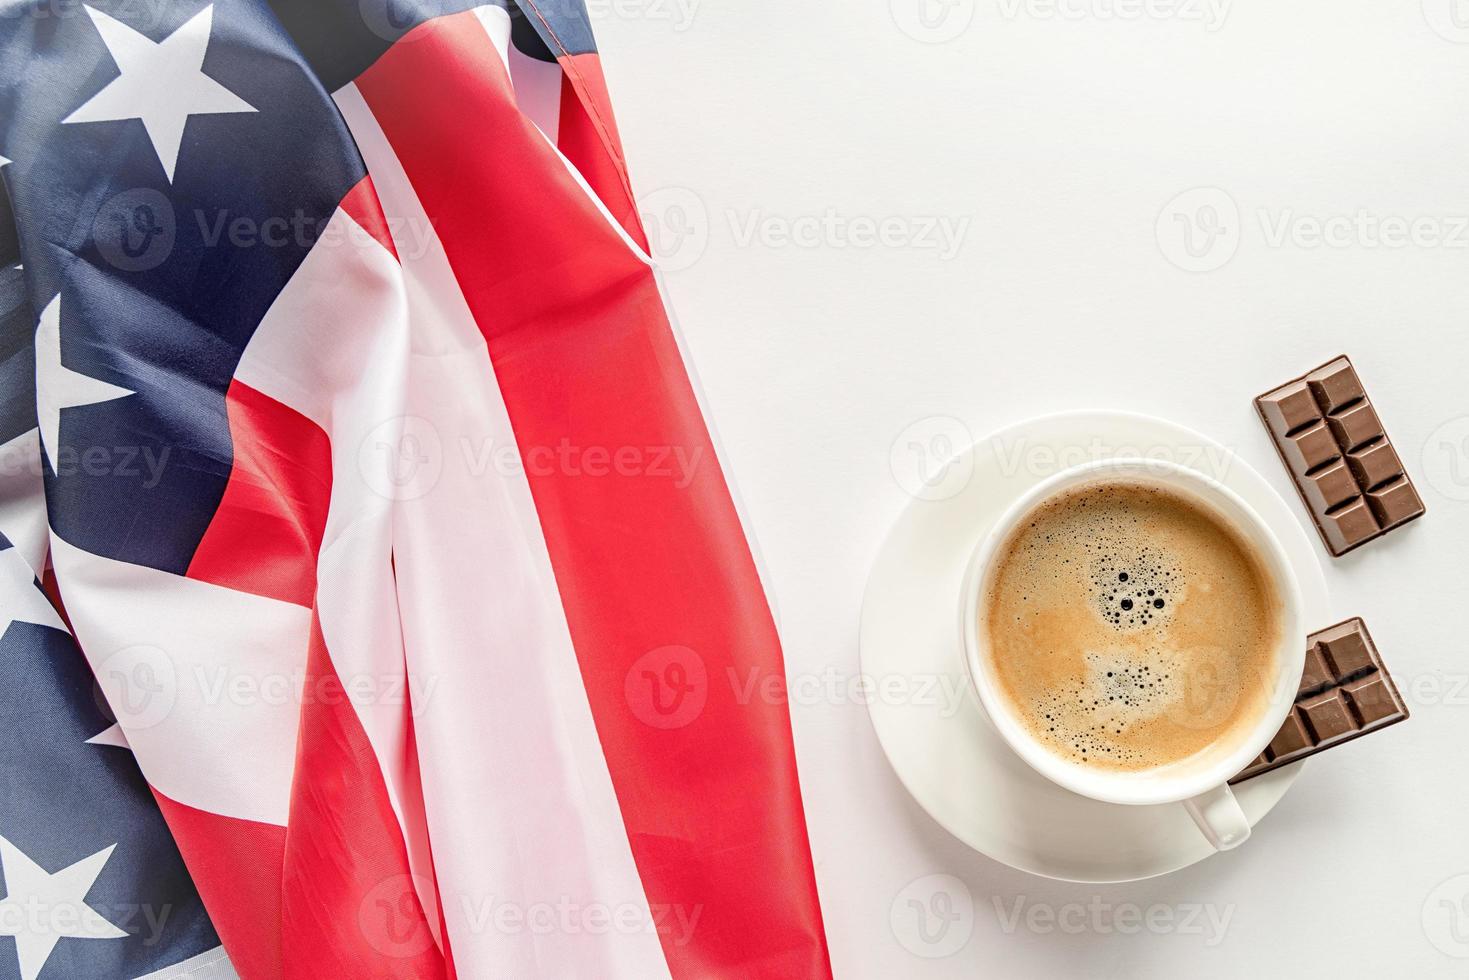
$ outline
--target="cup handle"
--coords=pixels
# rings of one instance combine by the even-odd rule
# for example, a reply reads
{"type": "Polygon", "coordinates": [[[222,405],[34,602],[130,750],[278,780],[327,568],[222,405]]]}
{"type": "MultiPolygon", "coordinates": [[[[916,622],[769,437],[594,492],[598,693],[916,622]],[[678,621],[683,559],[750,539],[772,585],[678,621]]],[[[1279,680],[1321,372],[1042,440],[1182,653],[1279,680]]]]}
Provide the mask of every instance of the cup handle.
{"type": "Polygon", "coordinates": [[[1250,836],[1251,825],[1228,785],[1221,785],[1215,789],[1183,802],[1185,808],[1207,840],[1218,850],[1225,851],[1238,846],[1250,836]]]}

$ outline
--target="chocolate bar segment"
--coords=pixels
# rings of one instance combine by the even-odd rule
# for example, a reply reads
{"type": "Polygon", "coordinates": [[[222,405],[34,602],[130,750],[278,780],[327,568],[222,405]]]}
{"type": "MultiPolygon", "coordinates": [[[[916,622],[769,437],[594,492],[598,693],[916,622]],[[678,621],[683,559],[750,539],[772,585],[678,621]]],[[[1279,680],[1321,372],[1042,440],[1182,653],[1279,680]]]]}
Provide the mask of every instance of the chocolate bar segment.
{"type": "Polygon", "coordinates": [[[1390,440],[1348,357],[1342,356],[1256,399],[1257,410],[1332,556],[1338,557],[1425,513],[1425,507],[1390,440]]]}
{"type": "Polygon", "coordinates": [[[1390,443],[1385,440],[1380,440],[1368,446],[1347,453],[1347,464],[1351,470],[1356,483],[1361,486],[1378,487],[1391,481],[1404,471],[1396,452],[1390,443]]]}
{"type": "Polygon", "coordinates": [[[1330,551],[1336,556],[1344,554],[1353,548],[1380,534],[1380,527],[1364,498],[1358,496],[1318,516],[1318,527],[1330,551]]]}
{"type": "Polygon", "coordinates": [[[1326,513],[1357,498],[1360,494],[1358,483],[1344,460],[1338,459],[1319,467],[1302,479],[1300,486],[1309,506],[1315,510],[1326,513]]]}
{"type": "Polygon", "coordinates": [[[1365,398],[1365,391],[1349,360],[1344,355],[1307,374],[1304,379],[1321,411],[1330,415],[1365,398]]]}
{"type": "Polygon", "coordinates": [[[1359,726],[1365,727],[1391,717],[1397,709],[1394,691],[1390,691],[1381,676],[1373,675],[1346,684],[1342,688],[1355,715],[1359,726]]]}
{"type": "Polygon", "coordinates": [[[1316,633],[1312,638],[1329,664],[1333,677],[1344,680],[1358,677],[1379,665],[1368,635],[1359,620],[1352,620],[1316,633]]]}
{"type": "Polygon", "coordinates": [[[1292,710],[1265,751],[1230,783],[1236,783],[1302,759],[1410,717],[1408,708],[1396,689],[1361,618],[1355,618],[1309,636],[1305,668],[1292,710]]]}
{"type": "Polygon", "coordinates": [[[1380,526],[1387,530],[1423,514],[1424,507],[1414,488],[1405,476],[1400,476],[1394,480],[1380,487],[1368,491],[1366,497],[1369,507],[1380,526]]]}

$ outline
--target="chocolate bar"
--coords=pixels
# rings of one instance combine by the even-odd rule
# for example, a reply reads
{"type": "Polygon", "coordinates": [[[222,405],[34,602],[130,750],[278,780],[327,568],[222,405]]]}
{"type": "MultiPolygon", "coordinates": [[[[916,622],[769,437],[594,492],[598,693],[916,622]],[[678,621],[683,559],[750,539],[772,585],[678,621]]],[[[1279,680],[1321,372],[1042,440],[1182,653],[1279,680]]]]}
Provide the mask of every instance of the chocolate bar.
{"type": "Polygon", "coordinates": [[[1305,667],[1293,708],[1268,748],[1230,782],[1234,784],[1299,760],[1408,718],[1409,712],[1392,681],[1362,619],[1355,618],[1309,636],[1305,667]]]}
{"type": "Polygon", "coordinates": [[[1311,372],[1255,399],[1256,408],[1332,556],[1338,557],[1422,515],[1426,511],[1349,359],[1343,355],[1311,372]]]}

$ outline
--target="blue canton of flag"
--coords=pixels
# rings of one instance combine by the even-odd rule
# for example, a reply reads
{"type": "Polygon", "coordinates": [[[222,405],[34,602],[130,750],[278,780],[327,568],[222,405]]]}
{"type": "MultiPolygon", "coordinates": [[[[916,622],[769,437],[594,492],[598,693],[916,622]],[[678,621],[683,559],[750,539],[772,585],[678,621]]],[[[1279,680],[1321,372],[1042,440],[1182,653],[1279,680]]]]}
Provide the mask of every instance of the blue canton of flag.
{"type": "Polygon", "coordinates": [[[218,506],[231,472],[232,448],[224,397],[252,333],[313,246],[315,234],[365,172],[360,159],[340,152],[352,142],[315,77],[280,69],[300,56],[265,3],[140,3],[135,0],[99,0],[66,8],[67,16],[0,17],[0,152],[13,159],[3,173],[15,206],[30,302],[43,326],[37,341],[41,437],[52,529],[85,552],[184,575],[218,506]],[[71,458],[67,446],[127,451],[160,465],[126,467],[99,481],[71,458]],[[56,73],[36,71],[37,52],[55,61],[56,73]]]}

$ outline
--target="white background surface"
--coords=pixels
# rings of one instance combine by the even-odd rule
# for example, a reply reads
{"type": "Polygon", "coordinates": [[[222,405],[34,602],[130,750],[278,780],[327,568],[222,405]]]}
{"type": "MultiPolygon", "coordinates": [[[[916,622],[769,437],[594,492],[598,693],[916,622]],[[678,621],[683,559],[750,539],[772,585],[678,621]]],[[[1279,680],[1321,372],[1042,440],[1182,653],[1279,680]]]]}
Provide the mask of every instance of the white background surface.
{"type": "Polygon", "coordinates": [[[1318,759],[1245,847],[1162,879],[1122,886],[1071,885],[1027,877],[969,851],[928,819],[898,784],[855,697],[797,695],[792,714],[821,896],[838,978],[1109,976],[1464,976],[1469,957],[1469,876],[1469,846],[1469,662],[1465,559],[1469,522],[1469,340],[1469,4],[1451,21],[1451,0],[1236,2],[1217,9],[1135,0],[928,0],[937,30],[911,29],[922,0],[590,0],[636,187],[662,237],[671,293],[776,594],[790,679],[856,676],[858,611],[868,567],[888,526],[910,498],[889,461],[893,445],[961,428],[973,438],[1022,417],[1077,407],[1127,408],[1161,415],[1212,434],[1292,494],[1250,405],[1250,397],[1339,353],[1350,353],[1429,506],[1427,518],[1340,561],[1324,557],[1335,614],[1365,616],[1414,711],[1411,721],[1318,759]],[[910,882],[943,873],[960,915],[934,945],[915,939],[910,882]],[[780,225],[830,213],[842,221],[891,218],[887,242],[862,246],[850,228],[818,230],[813,244],[783,242],[780,225]],[[1212,206],[1223,234],[1195,239],[1205,271],[1185,272],[1184,219],[1209,224],[1212,206]],[[918,235],[936,217],[964,231],[952,255],[918,235]],[[1418,243],[1381,245],[1383,230],[1418,219],[1418,243]],[[1311,223],[1336,218],[1334,244],[1312,243],[1311,223]],[[1168,208],[1178,194],[1200,186],[1218,189],[1168,208]],[[1152,929],[1132,917],[1155,906],[1152,929]]]}

